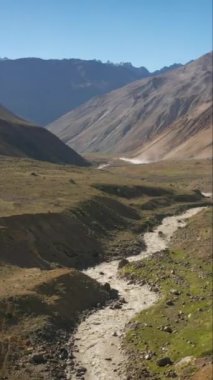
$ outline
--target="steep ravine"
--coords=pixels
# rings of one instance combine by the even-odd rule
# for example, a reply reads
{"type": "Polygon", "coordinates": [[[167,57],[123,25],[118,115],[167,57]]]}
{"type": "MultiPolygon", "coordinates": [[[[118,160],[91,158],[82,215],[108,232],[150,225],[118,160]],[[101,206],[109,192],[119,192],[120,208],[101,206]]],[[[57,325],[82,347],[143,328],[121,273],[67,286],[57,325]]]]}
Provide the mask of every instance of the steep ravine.
{"type": "MultiPolygon", "coordinates": [[[[102,283],[108,282],[111,287],[118,290],[121,297],[126,301],[121,304],[121,308],[114,308],[110,306],[100,309],[85,319],[79,326],[75,335],[74,351],[76,368],[74,374],[68,362],[67,373],[67,379],[104,380],[124,380],[125,376],[124,371],[126,359],[121,349],[121,339],[125,326],[134,315],[143,309],[148,308],[155,303],[158,297],[154,292],[150,291],[148,287],[129,283],[117,276],[118,260],[100,264],[83,272],[102,283]]],[[[180,215],[164,218],[161,224],[153,232],[149,232],[144,235],[144,239],[147,247],[146,251],[142,251],[140,255],[128,257],[128,261],[137,261],[142,259],[148,255],[152,254],[167,247],[171,237],[178,227],[185,227],[187,219],[198,213],[203,208],[199,207],[191,209],[180,215]]]]}

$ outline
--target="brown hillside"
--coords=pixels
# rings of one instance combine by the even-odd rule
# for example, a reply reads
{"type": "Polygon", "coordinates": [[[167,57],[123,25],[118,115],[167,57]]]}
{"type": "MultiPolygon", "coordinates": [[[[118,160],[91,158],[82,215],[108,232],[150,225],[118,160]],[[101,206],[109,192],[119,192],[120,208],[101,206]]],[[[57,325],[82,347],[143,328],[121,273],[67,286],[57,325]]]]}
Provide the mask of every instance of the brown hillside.
{"type": "Polygon", "coordinates": [[[89,164],[78,154],[59,140],[58,138],[48,131],[40,127],[36,127],[13,114],[0,105],[0,155],[9,156],[34,158],[34,159],[59,163],[64,163],[85,166],[89,164]]]}
{"type": "Polygon", "coordinates": [[[155,160],[166,158],[174,158],[209,157],[211,153],[211,131],[212,77],[212,54],[210,53],[195,61],[173,71],[154,77],[138,81],[100,97],[95,98],[49,125],[49,129],[70,146],[74,146],[81,152],[102,152],[125,156],[138,156],[143,159],[155,160]]]}

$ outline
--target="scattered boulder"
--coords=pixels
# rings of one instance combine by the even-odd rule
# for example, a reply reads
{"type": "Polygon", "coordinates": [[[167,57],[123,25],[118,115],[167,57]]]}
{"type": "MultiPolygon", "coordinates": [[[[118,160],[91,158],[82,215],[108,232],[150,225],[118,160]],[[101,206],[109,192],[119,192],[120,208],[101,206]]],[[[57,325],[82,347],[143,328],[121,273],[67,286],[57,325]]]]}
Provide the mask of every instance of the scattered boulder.
{"type": "Polygon", "coordinates": [[[32,363],[37,365],[46,363],[47,361],[47,360],[42,353],[36,353],[32,355],[30,360],[31,362],[32,363]]]}
{"type": "Polygon", "coordinates": [[[158,231],[158,235],[161,237],[164,237],[165,235],[162,231],[158,231]]]}
{"type": "Polygon", "coordinates": [[[168,300],[166,303],[167,306],[174,306],[174,302],[172,300],[168,300]]]}
{"type": "Polygon", "coordinates": [[[118,265],[118,269],[120,269],[129,264],[129,261],[126,259],[124,258],[120,260],[118,265]]]}
{"type": "Polygon", "coordinates": [[[87,369],[84,367],[79,367],[76,371],[76,377],[79,378],[84,379],[84,374],[86,373],[87,369]]]}
{"type": "Polygon", "coordinates": [[[151,353],[147,353],[144,357],[145,360],[150,360],[152,357],[151,353]]]}
{"type": "Polygon", "coordinates": [[[181,293],[179,290],[175,289],[170,289],[170,293],[174,295],[179,296],[181,293]]]}
{"type": "Polygon", "coordinates": [[[177,378],[178,376],[176,372],[172,370],[170,370],[165,374],[166,378],[177,378]]]}
{"type": "Polygon", "coordinates": [[[158,287],[159,286],[154,285],[152,286],[150,286],[150,291],[157,293],[160,291],[158,287]]]}
{"type": "Polygon", "coordinates": [[[171,333],[173,332],[172,328],[169,326],[164,326],[162,330],[166,332],[171,333]]]}
{"type": "Polygon", "coordinates": [[[68,352],[65,348],[61,348],[59,355],[59,358],[63,360],[67,359],[68,357],[68,352]]]}
{"type": "Polygon", "coordinates": [[[117,309],[121,309],[122,307],[122,305],[119,301],[115,303],[110,306],[110,309],[114,310],[117,309]]]}
{"type": "Polygon", "coordinates": [[[160,367],[162,367],[173,364],[173,361],[168,357],[163,357],[165,358],[160,358],[162,359],[157,360],[157,365],[160,367]]]}
{"type": "Polygon", "coordinates": [[[183,311],[180,310],[178,313],[178,317],[183,317],[184,315],[183,311]]]}
{"type": "Polygon", "coordinates": [[[107,282],[103,285],[103,288],[108,292],[110,292],[111,288],[110,284],[107,282]]]}
{"type": "Polygon", "coordinates": [[[187,356],[187,357],[182,358],[180,361],[175,364],[175,367],[178,369],[180,369],[192,364],[194,364],[195,360],[196,360],[195,357],[191,356],[187,356]]]}

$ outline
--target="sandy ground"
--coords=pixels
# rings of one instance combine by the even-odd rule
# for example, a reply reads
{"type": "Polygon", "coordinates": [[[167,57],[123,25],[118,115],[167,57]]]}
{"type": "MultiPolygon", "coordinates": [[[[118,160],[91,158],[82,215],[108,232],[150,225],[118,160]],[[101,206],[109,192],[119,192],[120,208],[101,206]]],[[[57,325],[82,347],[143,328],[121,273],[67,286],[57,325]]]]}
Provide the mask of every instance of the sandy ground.
{"type": "MultiPolygon", "coordinates": [[[[125,374],[123,373],[124,363],[126,359],[121,349],[121,339],[125,326],[135,314],[144,309],[148,308],[155,303],[157,299],[157,295],[149,290],[147,286],[141,286],[133,284],[129,284],[124,280],[117,277],[117,273],[118,261],[113,261],[109,263],[103,263],[85,271],[86,274],[102,283],[110,282],[110,286],[118,290],[121,297],[127,302],[123,304],[121,309],[111,309],[110,306],[99,310],[91,315],[84,321],[80,324],[75,336],[75,342],[76,350],[75,354],[76,360],[76,368],[85,367],[87,370],[82,379],[89,380],[125,380],[125,374]]],[[[128,257],[129,261],[135,261],[140,260],[149,255],[166,248],[174,232],[180,227],[185,227],[187,219],[199,212],[203,208],[195,208],[187,211],[183,214],[178,216],[168,217],[163,220],[161,225],[156,228],[153,232],[145,233],[144,238],[147,246],[147,250],[136,256],[128,257]]],[[[75,380],[80,378],[67,369],[67,379],[75,380]]]]}

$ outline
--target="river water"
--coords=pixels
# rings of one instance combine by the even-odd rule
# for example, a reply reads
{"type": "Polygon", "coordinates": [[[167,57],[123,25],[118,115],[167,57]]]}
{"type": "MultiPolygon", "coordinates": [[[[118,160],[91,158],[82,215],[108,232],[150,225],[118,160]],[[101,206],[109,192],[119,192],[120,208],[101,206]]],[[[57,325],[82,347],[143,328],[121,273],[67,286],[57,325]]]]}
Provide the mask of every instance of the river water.
{"type": "MultiPolygon", "coordinates": [[[[150,307],[157,301],[158,297],[155,293],[150,291],[148,287],[129,283],[117,276],[118,261],[114,260],[85,270],[84,273],[102,283],[108,282],[112,288],[117,289],[121,297],[127,302],[123,304],[121,309],[112,309],[108,306],[95,312],[85,319],[79,326],[75,335],[75,345],[77,349],[75,353],[76,361],[76,368],[81,367],[86,367],[86,373],[80,379],[91,380],[125,380],[124,370],[125,356],[121,349],[121,341],[125,326],[135,314],[142,310],[150,307]]],[[[156,252],[167,248],[170,240],[174,232],[180,227],[185,227],[187,219],[200,212],[203,208],[202,207],[190,209],[181,215],[164,218],[161,224],[152,232],[148,232],[144,234],[144,238],[147,248],[138,255],[129,257],[129,261],[137,261],[156,252]]],[[[79,379],[68,366],[67,371],[67,379],[75,380],[79,379]]]]}

